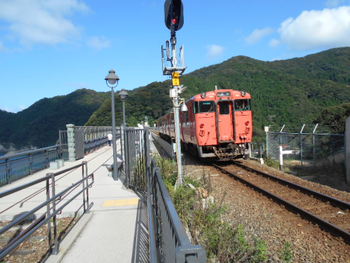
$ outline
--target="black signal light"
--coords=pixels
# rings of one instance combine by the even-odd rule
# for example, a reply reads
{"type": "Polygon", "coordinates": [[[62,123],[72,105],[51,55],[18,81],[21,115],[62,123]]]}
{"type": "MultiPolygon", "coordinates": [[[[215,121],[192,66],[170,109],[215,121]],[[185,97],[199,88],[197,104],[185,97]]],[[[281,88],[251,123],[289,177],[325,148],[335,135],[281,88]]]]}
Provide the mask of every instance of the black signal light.
{"type": "Polygon", "coordinates": [[[165,23],[168,29],[173,30],[171,31],[176,31],[181,29],[184,23],[183,6],[182,0],[166,0],[164,7],[165,15],[165,23]]]}

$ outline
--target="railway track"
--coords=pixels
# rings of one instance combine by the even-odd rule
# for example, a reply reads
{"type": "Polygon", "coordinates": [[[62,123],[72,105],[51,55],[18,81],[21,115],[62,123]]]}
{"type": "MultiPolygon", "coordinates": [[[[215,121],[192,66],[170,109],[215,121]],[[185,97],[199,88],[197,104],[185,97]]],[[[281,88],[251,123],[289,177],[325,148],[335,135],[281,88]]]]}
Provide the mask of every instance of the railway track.
{"type": "Polygon", "coordinates": [[[309,221],[318,225],[324,230],[329,232],[334,235],[342,237],[346,242],[350,244],[350,203],[338,199],[313,190],[300,185],[255,169],[244,165],[236,161],[234,164],[227,165],[219,164],[212,164],[215,168],[256,190],[284,206],[288,209],[298,214],[309,221]]]}

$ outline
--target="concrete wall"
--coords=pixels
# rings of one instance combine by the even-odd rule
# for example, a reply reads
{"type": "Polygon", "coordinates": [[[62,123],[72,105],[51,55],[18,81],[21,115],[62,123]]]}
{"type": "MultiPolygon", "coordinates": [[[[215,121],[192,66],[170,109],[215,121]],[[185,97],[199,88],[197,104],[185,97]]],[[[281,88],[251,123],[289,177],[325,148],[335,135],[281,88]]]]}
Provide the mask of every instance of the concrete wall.
{"type": "Polygon", "coordinates": [[[68,157],[69,161],[75,161],[76,159],[75,144],[74,127],[76,127],[72,124],[67,124],[66,126],[67,130],[67,134],[68,152],[68,157]]]}

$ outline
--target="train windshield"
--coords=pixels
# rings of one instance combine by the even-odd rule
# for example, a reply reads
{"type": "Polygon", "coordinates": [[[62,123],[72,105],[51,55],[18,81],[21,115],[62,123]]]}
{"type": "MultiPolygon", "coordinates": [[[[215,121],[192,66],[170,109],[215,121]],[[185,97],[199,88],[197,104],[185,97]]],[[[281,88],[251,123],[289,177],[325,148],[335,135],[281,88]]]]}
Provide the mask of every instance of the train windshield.
{"type": "Polygon", "coordinates": [[[247,111],[251,110],[251,103],[250,99],[238,99],[240,100],[235,100],[234,103],[235,107],[235,111],[247,111]]]}
{"type": "Polygon", "coordinates": [[[216,111],[216,106],[214,101],[201,101],[199,102],[195,102],[195,106],[194,109],[195,113],[199,113],[214,112],[216,111]]]}

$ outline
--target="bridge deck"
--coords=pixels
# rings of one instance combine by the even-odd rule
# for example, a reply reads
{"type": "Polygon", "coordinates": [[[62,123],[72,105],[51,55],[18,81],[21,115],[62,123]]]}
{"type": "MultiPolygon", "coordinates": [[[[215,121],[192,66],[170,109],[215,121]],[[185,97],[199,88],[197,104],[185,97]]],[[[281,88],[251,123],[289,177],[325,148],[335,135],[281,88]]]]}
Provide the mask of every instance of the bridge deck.
{"type": "MultiPolygon", "coordinates": [[[[66,247],[62,241],[59,255],[51,256],[49,262],[84,262],[131,262],[132,258],[134,242],[136,223],[140,203],[138,196],[132,191],[126,189],[120,181],[114,181],[103,164],[112,164],[113,160],[111,147],[106,146],[92,153],[86,155],[84,159],[73,162],[66,162],[62,170],[78,164],[83,161],[87,161],[89,174],[94,173],[95,182],[90,191],[90,199],[94,204],[89,214],[85,215],[78,224],[85,224],[80,233],[75,232],[76,237],[68,237],[66,238],[75,240],[72,246],[66,247]]],[[[0,211],[35,192],[38,193],[30,201],[15,205],[13,208],[0,214],[0,220],[11,220],[14,215],[28,210],[46,199],[46,191],[38,192],[39,188],[43,189],[42,185],[33,187],[21,191],[9,197],[2,198],[0,202],[0,211]]],[[[57,181],[57,193],[81,178],[81,169],[77,169],[72,172],[68,172],[57,181]]],[[[0,192],[4,191],[41,177],[47,175],[45,174],[59,171],[60,170],[44,170],[0,188],[0,192]]],[[[68,215],[76,210],[77,206],[82,203],[82,196],[80,196],[74,202],[65,208],[62,216],[68,215]]]]}

